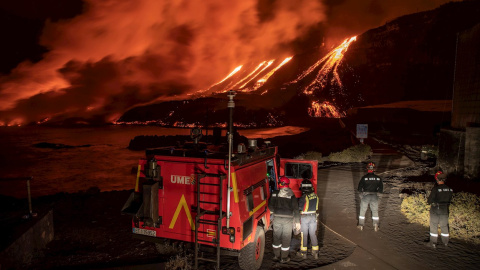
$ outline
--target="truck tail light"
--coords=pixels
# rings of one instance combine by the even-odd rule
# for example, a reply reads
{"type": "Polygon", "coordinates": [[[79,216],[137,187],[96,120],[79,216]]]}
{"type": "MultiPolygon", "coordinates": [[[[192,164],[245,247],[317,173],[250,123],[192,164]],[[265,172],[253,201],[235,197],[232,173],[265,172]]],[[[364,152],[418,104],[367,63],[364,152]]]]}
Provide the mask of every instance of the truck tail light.
{"type": "Polygon", "coordinates": [[[230,242],[234,243],[235,241],[235,231],[236,231],[234,227],[230,227],[228,228],[225,226],[223,226],[222,229],[222,233],[225,234],[226,234],[230,236],[229,238],[230,242]]]}

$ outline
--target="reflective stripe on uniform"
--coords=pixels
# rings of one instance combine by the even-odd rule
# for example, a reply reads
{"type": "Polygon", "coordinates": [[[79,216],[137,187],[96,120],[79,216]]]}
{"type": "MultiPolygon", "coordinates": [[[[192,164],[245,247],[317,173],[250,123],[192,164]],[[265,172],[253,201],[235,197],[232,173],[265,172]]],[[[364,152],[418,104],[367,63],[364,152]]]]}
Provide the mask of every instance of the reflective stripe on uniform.
{"type": "Polygon", "coordinates": [[[363,216],[359,216],[359,219],[365,219],[365,217],[363,216]]]}
{"type": "Polygon", "coordinates": [[[279,248],[283,245],[279,244],[281,245],[273,245],[272,243],[272,247],[275,248],[279,248]]]}
{"type": "Polygon", "coordinates": [[[441,236],[449,237],[449,236],[448,232],[447,234],[441,233],[441,236]]]}
{"type": "Polygon", "coordinates": [[[379,217],[372,217],[373,220],[379,220],[379,217]]]}
{"type": "Polygon", "coordinates": [[[319,246],[312,246],[312,250],[314,251],[318,251],[319,250],[319,246]]]}
{"type": "Polygon", "coordinates": [[[283,248],[282,246],[281,250],[284,251],[289,251],[290,247],[283,248]]]}
{"type": "Polygon", "coordinates": [[[438,237],[438,234],[430,233],[430,236],[438,237]]]}

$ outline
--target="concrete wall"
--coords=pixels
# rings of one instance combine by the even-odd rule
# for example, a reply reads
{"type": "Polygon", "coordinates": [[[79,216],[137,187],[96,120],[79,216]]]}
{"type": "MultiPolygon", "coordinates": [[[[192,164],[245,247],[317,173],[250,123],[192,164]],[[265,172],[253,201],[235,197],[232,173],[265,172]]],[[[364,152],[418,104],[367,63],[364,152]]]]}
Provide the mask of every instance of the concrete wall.
{"type": "Polygon", "coordinates": [[[41,249],[45,248],[48,243],[52,241],[54,237],[53,214],[53,210],[49,210],[44,216],[31,218],[32,226],[4,250],[0,252],[0,269],[22,269],[29,264],[35,255],[41,251],[41,249]]]}
{"type": "Polygon", "coordinates": [[[464,175],[466,178],[473,179],[480,179],[480,127],[467,127],[466,130],[465,150],[464,169],[465,167],[464,175]]]}
{"type": "Polygon", "coordinates": [[[442,129],[440,133],[439,142],[439,156],[437,160],[437,165],[448,173],[453,173],[469,179],[476,179],[480,178],[480,24],[458,34],[457,43],[455,70],[455,78],[453,90],[452,115],[451,127],[456,130],[450,130],[442,129]]]}
{"type": "Polygon", "coordinates": [[[464,129],[469,126],[480,126],[480,24],[477,25],[463,32],[458,35],[456,56],[455,75],[452,112],[452,127],[456,129],[464,129]]]}
{"type": "Polygon", "coordinates": [[[465,131],[457,131],[453,130],[441,129],[439,139],[439,155],[437,160],[437,164],[445,173],[450,174],[463,175],[464,171],[465,149],[465,131]]]}

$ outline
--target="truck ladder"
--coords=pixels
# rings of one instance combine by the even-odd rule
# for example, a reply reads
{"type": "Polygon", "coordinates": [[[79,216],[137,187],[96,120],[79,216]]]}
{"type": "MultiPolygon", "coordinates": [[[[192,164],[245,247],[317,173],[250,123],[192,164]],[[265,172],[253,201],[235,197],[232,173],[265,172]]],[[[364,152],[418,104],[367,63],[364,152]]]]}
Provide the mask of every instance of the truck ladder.
{"type": "Polygon", "coordinates": [[[198,269],[198,262],[199,260],[217,263],[215,269],[220,269],[220,236],[222,223],[222,219],[227,216],[223,209],[222,199],[223,189],[223,181],[227,176],[223,174],[197,174],[197,179],[196,183],[197,187],[197,205],[196,210],[197,212],[195,220],[195,264],[194,269],[198,269]],[[202,256],[199,256],[200,245],[208,243],[213,244],[216,251],[216,259],[207,258],[202,256]],[[199,230],[201,224],[203,224],[215,226],[215,237],[213,237],[212,241],[207,241],[199,238],[199,234],[207,235],[209,232],[199,230]],[[211,208],[211,205],[218,206],[219,211],[205,210],[202,206],[209,208],[211,208]],[[205,181],[204,177],[218,178],[218,181],[205,181]],[[217,192],[212,192],[211,188],[207,191],[205,190],[209,187],[218,187],[217,192]],[[214,216],[218,216],[218,220],[215,220],[214,216]],[[210,200],[204,199],[210,197],[210,200]]]}

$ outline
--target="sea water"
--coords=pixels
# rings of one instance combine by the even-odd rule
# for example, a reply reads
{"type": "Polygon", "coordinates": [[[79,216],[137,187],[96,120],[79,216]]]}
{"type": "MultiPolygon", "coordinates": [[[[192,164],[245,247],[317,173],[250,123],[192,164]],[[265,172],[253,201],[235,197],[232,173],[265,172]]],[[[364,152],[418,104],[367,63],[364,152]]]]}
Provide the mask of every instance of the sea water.
{"type": "MultiPolygon", "coordinates": [[[[0,127],[0,179],[24,177],[34,177],[30,184],[32,197],[36,197],[55,194],[60,192],[73,193],[85,191],[91,188],[97,188],[102,191],[123,190],[133,189],[135,182],[137,161],[144,156],[144,151],[134,151],[127,149],[130,140],[139,135],[190,135],[190,129],[156,127],[152,126],[113,126],[96,127],[64,128],[39,126],[19,127],[0,127]],[[67,146],[56,149],[49,147],[44,148],[35,146],[40,143],[46,143],[67,146]]],[[[282,128],[239,130],[240,134],[249,138],[270,138],[283,135],[291,135],[306,131],[306,128],[296,127],[282,127],[282,128]]],[[[26,181],[0,181],[0,195],[12,196],[21,198],[27,196],[26,181]]]]}

